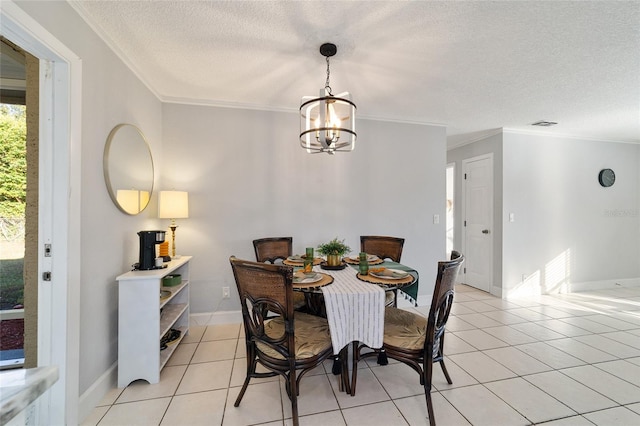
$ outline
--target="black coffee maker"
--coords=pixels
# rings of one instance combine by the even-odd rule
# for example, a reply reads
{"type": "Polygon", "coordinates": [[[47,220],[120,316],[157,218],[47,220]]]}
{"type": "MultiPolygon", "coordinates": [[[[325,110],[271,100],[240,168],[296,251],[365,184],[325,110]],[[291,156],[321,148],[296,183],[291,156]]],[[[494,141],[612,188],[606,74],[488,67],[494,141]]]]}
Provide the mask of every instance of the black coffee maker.
{"type": "Polygon", "coordinates": [[[164,242],[165,238],[165,231],[153,230],[155,231],[141,231],[137,233],[139,236],[140,242],[139,263],[135,264],[134,266],[136,270],[144,270],[161,269],[162,267],[155,267],[156,250],[155,247],[156,245],[164,242]]]}

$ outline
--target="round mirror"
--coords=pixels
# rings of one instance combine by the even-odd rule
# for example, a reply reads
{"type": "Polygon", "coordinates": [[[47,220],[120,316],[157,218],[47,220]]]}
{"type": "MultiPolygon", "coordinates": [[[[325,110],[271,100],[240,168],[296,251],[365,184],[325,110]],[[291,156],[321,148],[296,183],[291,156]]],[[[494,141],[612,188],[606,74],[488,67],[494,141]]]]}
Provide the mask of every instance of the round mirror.
{"type": "Polygon", "coordinates": [[[103,166],[105,181],[110,197],[118,208],[123,212],[130,215],[136,215],[147,207],[153,190],[154,174],[153,160],[150,149],[142,133],[137,127],[130,124],[119,124],[110,132],[104,149],[103,166]]]}

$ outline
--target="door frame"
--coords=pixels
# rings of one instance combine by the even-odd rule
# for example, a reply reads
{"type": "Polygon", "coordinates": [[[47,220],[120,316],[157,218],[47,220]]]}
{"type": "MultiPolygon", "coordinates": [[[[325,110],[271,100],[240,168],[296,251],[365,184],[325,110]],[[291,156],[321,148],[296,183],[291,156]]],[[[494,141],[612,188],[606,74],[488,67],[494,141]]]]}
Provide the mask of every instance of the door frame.
{"type": "MultiPolygon", "coordinates": [[[[491,225],[490,229],[491,235],[491,261],[489,275],[489,287],[488,292],[493,293],[494,283],[493,285],[495,259],[494,252],[495,243],[494,238],[495,232],[495,187],[494,182],[495,178],[494,173],[494,153],[488,153],[464,159],[461,162],[461,192],[462,196],[461,201],[461,244],[463,253],[468,253],[467,246],[467,227],[463,225],[466,217],[466,204],[467,198],[466,179],[464,179],[468,164],[473,162],[487,159],[491,160],[492,172],[491,190],[492,194],[491,213],[491,225]]],[[[466,282],[466,269],[463,265],[459,274],[462,276],[461,280],[466,282]]]]}
{"type": "Polygon", "coordinates": [[[39,150],[38,267],[38,366],[58,366],[60,379],[34,404],[34,424],[78,424],[79,388],[79,306],[81,259],[80,245],[81,145],[81,100],[82,68],[80,58],[58,40],[11,0],[3,0],[0,10],[0,29],[3,35],[40,60],[39,150]],[[45,257],[44,243],[52,243],[52,256],[45,257]],[[44,281],[41,274],[46,271],[51,271],[51,281],[44,281]]]}

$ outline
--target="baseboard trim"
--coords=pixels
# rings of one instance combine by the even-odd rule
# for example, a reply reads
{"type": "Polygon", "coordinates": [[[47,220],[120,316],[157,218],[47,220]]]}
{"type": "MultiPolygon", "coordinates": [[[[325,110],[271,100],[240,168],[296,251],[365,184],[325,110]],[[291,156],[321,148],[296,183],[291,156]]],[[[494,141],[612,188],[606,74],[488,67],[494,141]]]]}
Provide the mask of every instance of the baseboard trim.
{"type": "Polygon", "coordinates": [[[202,326],[211,325],[221,324],[240,323],[242,322],[242,312],[238,310],[239,311],[224,311],[218,312],[198,313],[190,315],[190,321],[191,325],[198,325],[202,326]]]}
{"type": "Polygon", "coordinates": [[[104,397],[108,392],[117,387],[117,361],[110,366],[108,370],[99,377],[79,398],[78,417],[81,423],[85,420],[100,403],[104,397]]]}
{"type": "Polygon", "coordinates": [[[625,287],[636,287],[640,286],[640,277],[636,278],[611,280],[605,280],[585,282],[572,283],[566,288],[559,289],[554,291],[550,291],[544,294],[564,294],[568,293],[589,291],[611,289],[625,287]]]}

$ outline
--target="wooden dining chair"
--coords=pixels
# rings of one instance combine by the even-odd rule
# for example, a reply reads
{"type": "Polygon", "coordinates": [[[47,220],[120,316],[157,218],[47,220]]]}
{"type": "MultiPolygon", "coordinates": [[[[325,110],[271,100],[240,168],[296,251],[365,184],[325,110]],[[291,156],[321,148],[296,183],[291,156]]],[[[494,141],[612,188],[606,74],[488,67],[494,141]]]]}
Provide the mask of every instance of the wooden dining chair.
{"type": "Polygon", "coordinates": [[[257,262],[265,262],[274,263],[278,260],[283,260],[292,255],[292,237],[270,237],[268,238],[262,238],[253,240],[254,249],[257,262]]]}
{"type": "Polygon", "coordinates": [[[319,365],[326,359],[332,356],[333,352],[328,323],[325,318],[294,311],[293,304],[293,268],[285,265],[274,265],[243,260],[230,256],[230,262],[240,298],[245,336],[247,366],[245,381],[233,406],[238,407],[252,378],[269,377],[279,375],[284,378],[287,393],[291,402],[293,425],[298,426],[298,400],[300,380],[306,373],[319,365]],[[258,364],[266,368],[269,372],[256,372],[258,364]]]}
{"type": "MultiPolygon", "coordinates": [[[[392,307],[385,307],[383,348],[387,356],[403,363],[414,369],[420,376],[420,382],[424,388],[430,426],[436,425],[431,398],[432,378],[433,363],[439,363],[448,383],[453,384],[444,362],[444,345],[445,329],[454,298],[454,287],[460,267],[464,260],[464,256],[453,250],[450,261],[439,261],[435,286],[428,318],[415,313],[392,307]]],[[[376,351],[365,353],[360,352],[367,346],[361,345],[353,349],[352,395],[355,391],[357,375],[357,363],[360,359],[375,355],[376,351]]]]}
{"type": "MultiPolygon", "coordinates": [[[[386,236],[360,236],[361,248],[361,252],[364,252],[375,255],[382,259],[390,259],[395,262],[400,263],[405,239],[402,238],[386,236]]],[[[387,306],[397,307],[397,290],[387,292],[387,298],[385,302],[386,307],[387,306]]]]}
{"type": "MultiPolygon", "coordinates": [[[[292,237],[269,237],[253,240],[253,244],[256,257],[256,261],[262,263],[266,262],[274,264],[278,261],[282,261],[292,255],[292,237]]],[[[304,293],[294,292],[294,309],[301,310],[305,308],[307,304],[304,293]]]]}

